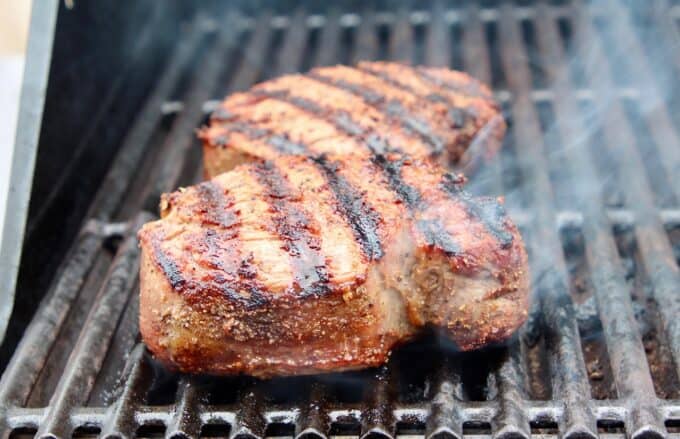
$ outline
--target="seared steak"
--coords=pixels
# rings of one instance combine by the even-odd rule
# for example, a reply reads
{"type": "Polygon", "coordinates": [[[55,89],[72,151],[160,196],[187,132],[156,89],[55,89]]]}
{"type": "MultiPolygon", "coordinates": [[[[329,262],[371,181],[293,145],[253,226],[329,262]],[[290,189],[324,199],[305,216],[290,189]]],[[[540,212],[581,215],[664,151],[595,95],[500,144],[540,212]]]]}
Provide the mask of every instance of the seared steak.
{"type": "Polygon", "coordinates": [[[418,158],[432,158],[445,165],[466,163],[469,159],[468,149],[475,150],[474,154],[490,156],[498,149],[505,131],[505,123],[489,88],[466,74],[442,68],[412,67],[396,63],[364,62],[355,67],[339,66],[317,68],[305,74],[283,76],[257,85],[248,91],[229,96],[213,114],[209,126],[202,129],[199,136],[203,139],[206,176],[210,178],[229,170],[240,163],[273,159],[281,155],[300,154],[352,154],[365,156],[392,151],[402,152],[418,158]]]}
{"type": "Polygon", "coordinates": [[[394,345],[416,336],[425,326],[434,327],[466,350],[506,339],[527,318],[528,270],[522,239],[497,199],[472,197],[461,189],[462,177],[446,173],[438,165],[393,154],[368,157],[360,154],[341,158],[288,156],[241,166],[201,184],[162,196],[160,220],[145,224],[139,234],[142,247],[140,325],[144,341],[155,356],[170,367],[186,372],[221,374],[245,373],[262,377],[355,369],[384,363],[394,345]]]}

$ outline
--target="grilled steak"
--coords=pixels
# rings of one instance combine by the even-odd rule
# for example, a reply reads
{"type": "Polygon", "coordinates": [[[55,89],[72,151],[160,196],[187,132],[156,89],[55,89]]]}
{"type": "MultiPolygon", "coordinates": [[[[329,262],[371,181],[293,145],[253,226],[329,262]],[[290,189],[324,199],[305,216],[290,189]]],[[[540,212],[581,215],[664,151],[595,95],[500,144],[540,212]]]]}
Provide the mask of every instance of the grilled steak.
{"type": "Polygon", "coordinates": [[[399,151],[418,158],[433,158],[445,165],[456,164],[464,165],[473,157],[492,155],[498,149],[505,131],[505,123],[488,87],[463,73],[441,68],[412,67],[396,63],[364,62],[355,67],[339,66],[317,68],[305,74],[283,76],[260,84],[247,91],[229,96],[213,114],[209,126],[200,131],[204,147],[205,176],[211,178],[244,162],[272,159],[282,155],[299,154],[317,155],[321,153],[367,155],[392,151],[399,151]]]}
{"type": "Polygon", "coordinates": [[[527,259],[520,235],[497,199],[472,197],[461,189],[462,178],[445,172],[436,164],[394,155],[318,157],[290,156],[239,166],[204,183],[162,196],[160,220],[145,224],[139,234],[142,249],[140,325],[144,341],[157,358],[172,368],[188,372],[219,374],[245,373],[262,377],[355,369],[384,363],[394,345],[418,334],[426,326],[436,328],[466,350],[506,339],[527,317],[528,283],[527,259]]]}

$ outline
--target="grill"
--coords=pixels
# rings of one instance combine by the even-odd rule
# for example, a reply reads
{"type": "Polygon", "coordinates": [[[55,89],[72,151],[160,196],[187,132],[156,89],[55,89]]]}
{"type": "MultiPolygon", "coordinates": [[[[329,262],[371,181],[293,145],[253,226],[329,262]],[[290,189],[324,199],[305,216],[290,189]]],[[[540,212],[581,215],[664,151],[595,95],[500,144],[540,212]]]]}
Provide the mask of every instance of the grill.
{"type": "Polygon", "coordinates": [[[680,123],[680,88],[669,79],[680,73],[679,6],[656,1],[653,8],[638,10],[617,2],[588,4],[576,0],[568,3],[485,3],[481,5],[427,5],[426,9],[400,8],[312,13],[300,8],[286,15],[226,12],[222,15],[199,14],[188,20],[100,186],[79,233],[5,369],[0,384],[0,427],[6,436],[199,437],[257,438],[266,436],[391,438],[400,435],[422,435],[438,439],[469,436],[519,439],[537,435],[575,439],[624,436],[635,438],[677,437],[680,432],[680,279],[678,264],[680,241],[680,123]],[[318,66],[367,59],[392,59],[460,68],[493,85],[510,126],[502,154],[471,179],[472,192],[503,195],[528,244],[535,292],[529,321],[509,345],[461,355],[433,335],[395,351],[388,365],[378,370],[259,381],[244,377],[212,378],[174,375],[157,366],[139,341],[137,323],[138,258],[135,230],[156,213],[160,193],[200,179],[200,157],[194,131],[221,97],[265,78],[318,66]]]}

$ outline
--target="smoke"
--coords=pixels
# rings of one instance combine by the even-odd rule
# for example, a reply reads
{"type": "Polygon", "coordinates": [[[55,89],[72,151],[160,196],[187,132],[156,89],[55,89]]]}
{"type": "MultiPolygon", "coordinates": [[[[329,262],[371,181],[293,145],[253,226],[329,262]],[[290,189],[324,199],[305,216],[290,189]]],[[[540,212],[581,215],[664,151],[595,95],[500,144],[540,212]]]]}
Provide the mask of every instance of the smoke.
{"type": "MultiPolygon", "coordinates": [[[[573,244],[581,238],[578,228],[583,203],[600,197],[604,206],[611,211],[632,210],[635,200],[625,199],[631,182],[622,179],[621,166],[632,159],[651,187],[657,208],[677,207],[680,145],[677,139],[679,91],[678,70],[677,6],[662,10],[657,3],[648,8],[637,2],[596,1],[585,4],[578,2],[556,7],[536,8],[517,24],[519,50],[508,39],[513,35],[503,28],[502,17],[486,24],[486,39],[490,46],[493,85],[508,122],[508,131],[503,149],[495,158],[469,177],[469,190],[480,195],[496,194],[505,196],[507,208],[528,242],[535,238],[536,198],[545,197],[555,206],[557,219],[576,218],[575,223],[562,228],[560,243],[542,242],[529,246],[534,292],[549,291],[564,280],[576,307],[576,315],[585,345],[600,343],[601,329],[593,299],[583,243],[573,244]],[[517,102],[522,91],[521,81],[527,81],[532,108],[518,112],[517,102]],[[574,157],[585,158],[595,171],[595,178],[583,178],[589,174],[575,167],[574,157]],[[571,108],[558,101],[560,80],[576,105],[571,108]],[[616,139],[626,137],[640,157],[628,156],[616,139]],[[561,59],[552,49],[546,29],[556,33],[561,59]],[[555,244],[565,261],[564,274],[556,260],[555,244]],[[547,187],[536,187],[544,171],[551,184],[547,187]],[[606,132],[606,123],[615,117],[615,133],[606,132]],[[535,119],[541,129],[535,132],[530,129],[535,119]],[[547,9],[549,18],[541,16],[547,9]],[[510,65],[517,70],[508,71],[510,65]]],[[[536,297],[529,322],[524,329],[525,340],[534,345],[540,335],[540,311],[536,297]]],[[[653,331],[643,294],[633,306],[642,335],[653,331]]],[[[620,248],[623,267],[643,268],[634,262],[636,248],[620,248]]],[[[639,272],[626,278],[632,291],[635,280],[643,277],[639,272]]],[[[618,229],[627,229],[629,224],[613,225],[618,229]]]]}

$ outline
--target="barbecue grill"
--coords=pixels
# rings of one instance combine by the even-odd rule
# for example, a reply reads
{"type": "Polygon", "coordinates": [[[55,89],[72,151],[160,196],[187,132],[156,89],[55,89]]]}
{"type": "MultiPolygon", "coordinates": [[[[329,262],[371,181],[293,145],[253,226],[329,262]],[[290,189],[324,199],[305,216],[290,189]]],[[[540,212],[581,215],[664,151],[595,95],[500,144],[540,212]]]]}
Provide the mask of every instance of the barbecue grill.
{"type": "Polygon", "coordinates": [[[636,439],[680,436],[680,252],[680,89],[675,79],[680,72],[679,6],[664,1],[635,5],[617,2],[516,2],[384,4],[374,7],[322,9],[318,4],[298,5],[296,9],[236,7],[210,3],[182,7],[168,2],[36,3],[18,145],[38,147],[13,315],[2,348],[3,374],[0,383],[0,428],[6,436],[197,437],[259,438],[267,436],[392,438],[402,434],[457,439],[472,435],[480,438],[521,439],[536,435],[574,439],[627,436],[636,439]],[[139,341],[137,323],[138,259],[136,228],[156,215],[160,193],[201,179],[200,154],[194,132],[221,97],[267,78],[316,66],[372,59],[390,59],[458,68],[492,84],[510,126],[502,154],[479,170],[469,184],[474,193],[505,195],[509,210],[522,230],[530,255],[535,298],[528,322],[509,345],[461,354],[434,335],[396,350],[388,364],[377,370],[260,381],[244,377],[214,378],[176,375],[158,366],[139,341]],[[52,38],[51,65],[41,124],[40,75],[46,71],[52,38]]]}

